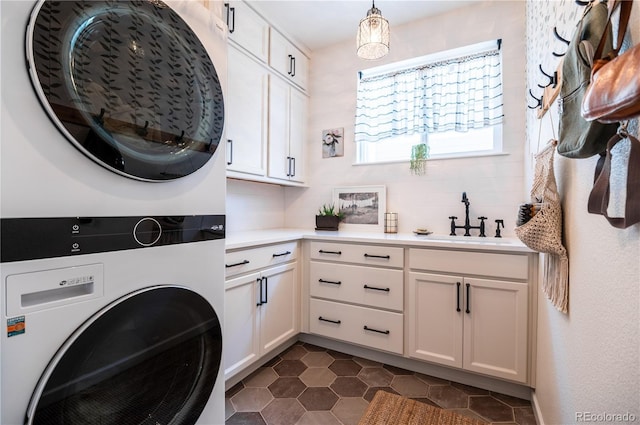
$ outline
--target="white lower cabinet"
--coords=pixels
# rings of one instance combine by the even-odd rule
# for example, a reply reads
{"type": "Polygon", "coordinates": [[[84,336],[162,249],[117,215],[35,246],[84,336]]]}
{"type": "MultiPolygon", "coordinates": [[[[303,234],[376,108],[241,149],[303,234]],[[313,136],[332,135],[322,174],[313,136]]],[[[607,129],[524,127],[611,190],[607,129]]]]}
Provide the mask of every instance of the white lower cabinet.
{"type": "MultiPolygon", "coordinates": [[[[225,285],[225,308],[223,345],[224,357],[225,379],[232,377],[295,335],[299,332],[298,271],[297,262],[290,262],[226,279],[225,285]]],[[[258,259],[266,252],[265,247],[246,251],[246,258],[258,259]]],[[[227,259],[232,259],[245,256],[243,252],[227,253],[227,259]]],[[[273,246],[274,256],[283,254],[282,247],[273,246]]],[[[289,250],[287,255],[295,255],[295,251],[289,250]]]]}
{"type": "MultiPolygon", "coordinates": [[[[528,383],[529,359],[529,285],[526,281],[502,280],[429,273],[412,270],[409,274],[407,311],[408,317],[408,356],[522,383],[528,383]]],[[[411,250],[410,257],[411,270],[422,267],[418,258],[429,254],[428,250],[411,250]],[[422,251],[417,255],[412,251],[422,251]]],[[[464,262],[464,253],[455,253],[451,255],[464,262]]],[[[526,262],[522,274],[527,277],[526,262]]],[[[470,253],[475,258],[479,253],[470,253]]]]}
{"type": "Polygon", "coordinates": [[[309,270],[309,329],[311,333],[397,354],[403,354],[404,336],[404,299],[403,248],[383,246],[314,241],[309,244],[310,257],[309,270]]]}

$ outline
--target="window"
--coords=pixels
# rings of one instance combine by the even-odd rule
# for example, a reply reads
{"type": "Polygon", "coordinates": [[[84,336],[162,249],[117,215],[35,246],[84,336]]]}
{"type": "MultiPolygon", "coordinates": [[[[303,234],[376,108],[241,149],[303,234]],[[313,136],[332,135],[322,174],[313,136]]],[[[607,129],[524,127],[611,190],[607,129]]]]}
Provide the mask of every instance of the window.
{"type": "Polygon", "coordinates": [[[492,41],[371,69],[361,72],[358,88],[355,134],[357,146],[357,163],[370,163],[410,160],[412,146],[421,143],[428,144],[431,158],[493,154],[502,152],[502,84],[499,42],[492,41]]]}

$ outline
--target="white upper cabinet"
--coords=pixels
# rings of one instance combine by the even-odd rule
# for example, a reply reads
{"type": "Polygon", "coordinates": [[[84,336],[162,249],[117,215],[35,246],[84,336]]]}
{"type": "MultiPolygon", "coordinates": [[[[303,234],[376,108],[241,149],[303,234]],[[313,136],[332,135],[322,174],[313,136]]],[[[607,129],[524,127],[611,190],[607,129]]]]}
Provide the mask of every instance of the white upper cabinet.
{"type": "Polygon", "coordinates": [[[269,62],[270,66],[287,78],[287,79],[306,91],[308,83],[309,60],[304,53],[287,40],[282,34],[272,28],[270,34],[270,49],[269,62]]]}
{"type": "Polygon", "coordinates": [[[242,1],[231,1],[224,3],[224,12],[229,30],[229,39],[237,44],[262,61],[266,63],[269,57],[269,24],[262,17],[242,1]]]}
{"type": "Polygon", "coordinates": [[[266,170],[268,95],[268,78],[269,72],[267,68],[231,46],[228,51],[228,78],[227,117],[226,127],[227,147],[227,170],[257,176],[266,176],[266,170]]]}

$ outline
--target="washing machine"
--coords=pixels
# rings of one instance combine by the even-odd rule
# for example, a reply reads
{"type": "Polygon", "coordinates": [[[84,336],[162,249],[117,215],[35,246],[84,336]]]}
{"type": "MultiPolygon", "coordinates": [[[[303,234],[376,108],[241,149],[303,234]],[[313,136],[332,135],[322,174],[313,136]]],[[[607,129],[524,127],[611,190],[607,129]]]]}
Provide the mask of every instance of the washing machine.
{"type": "Polygon", "coordinates": [[[215,425],[224,423],[224,377],[220,369],[224,288],[225,180],[224,123],[224,93],[226,85],[226,26],[199,1],[4,1],[0,2],[1,36],[0,195],[1,287],[2,333],[0,337],[0,422],[4,424],[194,424],[215,425]]]}

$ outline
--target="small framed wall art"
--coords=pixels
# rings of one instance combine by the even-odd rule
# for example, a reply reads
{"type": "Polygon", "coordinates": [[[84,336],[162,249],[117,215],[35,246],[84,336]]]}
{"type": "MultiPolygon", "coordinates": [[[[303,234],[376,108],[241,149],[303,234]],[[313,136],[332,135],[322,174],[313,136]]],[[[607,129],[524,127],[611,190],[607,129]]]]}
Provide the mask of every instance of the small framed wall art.
{"type": "Polygon", "coordinates": [[[344,128],[335,128],[335,129],[322,130],[322,152],[323,158],[340,157],[344,156],[344,128]]]}
{"type": "Polygon", "coordinates": [[[343,215],[341,226],[344,230],[381,231],[384,227],[384,214],[386,207],[386,187],[383,185],[379,186],[366,186],[340,187],[334,188],[333,197],[334,204],[343,215]]]}

